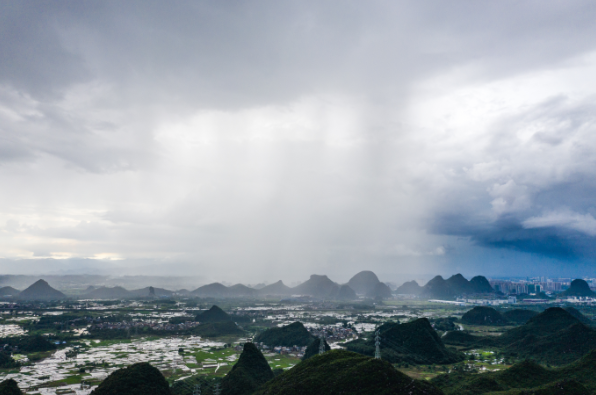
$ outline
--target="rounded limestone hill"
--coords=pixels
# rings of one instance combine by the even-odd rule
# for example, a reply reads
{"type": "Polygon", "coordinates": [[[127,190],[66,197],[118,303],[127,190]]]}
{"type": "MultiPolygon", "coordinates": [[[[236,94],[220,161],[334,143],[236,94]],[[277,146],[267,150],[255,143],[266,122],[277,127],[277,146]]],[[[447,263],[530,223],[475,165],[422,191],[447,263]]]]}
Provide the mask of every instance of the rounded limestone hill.
{"type": "Polygon", "coordinates": [[[230,372],[223,378],[221,383],[222,387],[222,395],[248,395],[253,393],[256,389],[270,380],[273,379],[274,375],[267,361],[262,354],[253,343],[245,343],[242,354],[230,372]]]}
{"type": "Polygon", "coordinates": [[[422,291],[423,289],[416,281],[412,280],[413,281],[406,282],[396,289],[395,293],[398,294],[402,294],[419,295],[422,291]]]}
{"type": "Polygon", "coordinates": [[[313,342],[314,338],[308,331],[301,322],[295,322],[289,325],[277,328],[270,328],[258,334],[253,340],[256,343],[262,343],[266,345],[274,347],[277,346],[289,347],[294,346],[308,346],[313,342]]]}
{"type": "Polygon", "coordinates": [[[462,316],[461,321],[462,323],[470,325],[484,325],[488,326],[505,325],[509,323],[507,319],[499,312],[492,307],[482,306],[477,306],[467,312],[462,316]]]}
{"type": "MultiPolygon", "coordinates": [[[[461,361],[465,358],[462,353],[447,349],[439,336],[425,317],[410,322],[401,324],[395,323],[386,323],[379,327],[381,342],[381,352],[382,358],[393,363],[405,362],[415,364],[449,364],[461,361]]],[[[367,340],[360,339],[344,344],[348,350],[366,355],[373,356],[375,352],[375,339],[372,337],[367,340]]]]}
{"type": "Polygon", "coordinates": [[[362,271],[352,277],[347,284],[352,289],[359,294],[368,294],[374,292],[376,287],[380,282],[378,278],[374,272],[370,271],[362,271]]]}
{"type": "Polygon", "coordinates": [[[95,390],[90,393],[93,395],[171,395],[168,383],[159,370],[148,363],[137,363],[128,367],[120,369],[110,374],[95,390]]]}
{"type": "Polygon", "coordinates": [[[530,319],[524,324],[518,327],[508,330],[497,338],[501,344],[510,344],[521,340],[530,335],[537,337],[553,334],[570,326],[580,321],[562,308],[558,307],[550,307],[530,319]]]}
{"type": "Polygon", "coordinates": [[[596,293],[591,290],[588,283],[582,279],[574,279],[571,283],[569,288],[565,291],[559,295],[565,297],[570,297],[574,296],[579,297],[585,297],[589,296],[592,297],[596,296],[596,293]]]}
{"type": "Polygon", "coordinates": [[[19,388],[16,381],[12,379],[8,379],[1,382],[0,383],[0,395],[21,395],[23,394],[19,388]]]}
{"type": "Polygon", "coordinates": [[[24,300],[62,300],[67,297],[61,292],[53,288],[45,281],[46,280],[41,279],[36,282],[21,292],[17,295],[17,299],[24,300]]]}
{"type": "Polygon", "coordinates": [[[201,313],[196,316],[196,321],[203,323],[228,322],[233,319],[224,311],[219,307],[217,305],[213,305],[210,309],[205,311],[201,313]]]}
{"type": "Polygon", "coordinates": [[[388,362],[343,350],[333,350],[306,360],[268,382],[257,391],[253,395],[359,395],[364,394],[387,395],[401,394],[422,395],[435,395],[444,394],[441,390],[426,382],[415,380],[398,371],[388,362]]]}

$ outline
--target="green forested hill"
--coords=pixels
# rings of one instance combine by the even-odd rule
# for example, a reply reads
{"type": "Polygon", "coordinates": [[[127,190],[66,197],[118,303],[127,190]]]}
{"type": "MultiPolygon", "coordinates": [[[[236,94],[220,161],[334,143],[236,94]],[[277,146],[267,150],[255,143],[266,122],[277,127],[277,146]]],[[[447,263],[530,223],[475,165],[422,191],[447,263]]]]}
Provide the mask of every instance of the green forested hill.
{"type": "Polygon", "coordinates": [[[259,387],[274,377],[273,373],[268,363],[262,354],[253,343],[245,343],[243,351],[238,361],[233,367],[231,371],[222,379],[222,395],[247,395],[251,394],[259,387]]]}
{"type": "Polygon", "coordinates": [[[596,330],[586,326],[564,309],[556,307],[547,309],[543,312],[533,317],[525,324],[507,331],[498,337],[487,336],[483,337],[455,331],[447,333],[442,340],[447,344],[469,347],[497,347],[506,354],[518,357],[529,358],[554,365],[561,365],[571,363],[596,348],[596,330]]]}
{"type": "MultiPolygon", "coordinates": [[[[463,360],[463,355],[459,353],[447,349],[429,322],[425,317],[411,322],[402,324],[385,324],[380,327],[381,345],[381,352],[382,358],[392,363],[405,362],[416,364],[443,364],[454,363],[463,360]]],[[[375,341],[373,337],[365,341],[360,339],[350,342],[346,344],[346,348],[351,351],[357,352],[366,355],[373,356],[375,351],[375,341]]]]}
{"type": "Polygon", "coordinates": [[[512,329],[504,333],[500,339],[501,343],[510,343],[521,340],[529,335],[538,336],[543,336],[553,334],[574,324],[580,322],[569,313],[563,309],[558,307],[552,307],[537,315],[530,319],[526,324],[512,329]]]}
{"type": "Polygon", "coordinates": [[[201,313],[196,316],[196,321],[203,323],[224,322],[232,321],[232,318],[226,313],[222,309],[215,305],[213,305],[210,309],[201,313]]]}
{"type": "Polygon", "coordinates": [[[314,338],[308,331],[301,322],[294,322],[293,324],[278,328],[272,328],[260,333],[253,339],[256,344],[261,342],[269,346],[281,346],[290,347],[295,345],[300,347],[309,345],[313,342],[314,338]]]}
{"type": "Polygon", "coordinates": [[[398,371],[389,363],[385,361],[342,350],[334,350],[313,357],[300,363],[290,370],[283,373],[267,383],[253,395],[360,395],[364,394],[385,395],[405,394],[416,395],[439,395],[443,392],[427,382],[415,380],[398,371]]]}
{"type": "Polygon", "coordinates": [[[0,395],[21,395],[23,394],[19,388],[16,381],[12,379],[8,379],[1,382],[0,383],[0,395]]]}
{"type": "Polygon", "coordinates": [[[217,322],[207,323],[199,325],[192,330],[192,333],[197,334],[204,337],[216,337],[230,335],[243,335],[244,331],[237,326],[234,322],[228,321],[230,322],[217,322]]]}
{"type": "Polygon", "coordinates": [[[576,318],[581,322],[586,325],[593,325],[594,323],[580,312],[580,311],[573,307],[569,306],[570,307],[566,307],[563,309],[572,315],[572,316],[576,318]]]}
{"type": "Polygon", "coordinates": [[[110,374],[95,390],[90,393],[94,395],[145,395],[149,394],[154,395],[170,395],[170,391],[168,383],[159,370],[148,363],[137,363],[128,367],[120,369],[110,374]]]}
{"type": "Polygon", "coordinates": [[[499,312],[492,307],[484,306],[477,306],[467,312],[462,316],[461,321],[463,323],[471,325],[504,325],[508,324],[508,320],[499,312]]]}

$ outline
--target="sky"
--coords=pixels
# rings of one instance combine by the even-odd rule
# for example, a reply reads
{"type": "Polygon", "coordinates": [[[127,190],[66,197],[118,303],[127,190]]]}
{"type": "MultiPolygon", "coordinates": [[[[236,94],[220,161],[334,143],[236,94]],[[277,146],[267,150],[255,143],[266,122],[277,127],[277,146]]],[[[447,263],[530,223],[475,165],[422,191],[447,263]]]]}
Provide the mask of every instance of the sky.
{"type": "Polygon", "coordinates": [[[209,281],[244,282],[305,280],[314,272],[342,282],[361,270],[373,270],[384,280],[398,282],[435,275],[540,276],[596,276],[596,4],[591,1],[275,1],[0,1],[0,271],[6,274],[82,274],[199,276],[209,281]]]}

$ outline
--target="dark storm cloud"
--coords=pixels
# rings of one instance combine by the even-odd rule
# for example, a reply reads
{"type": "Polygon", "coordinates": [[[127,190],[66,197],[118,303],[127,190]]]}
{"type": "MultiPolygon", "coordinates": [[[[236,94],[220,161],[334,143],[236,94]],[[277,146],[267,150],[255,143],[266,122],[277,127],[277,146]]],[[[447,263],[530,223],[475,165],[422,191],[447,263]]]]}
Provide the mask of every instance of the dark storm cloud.
{"type": "MultiPolygon", "coordinates": [[[[593,197],[596,192],[596,101],[592,96],[578,103],[571,103],[567,97],[557,96],[524,111],[519,115],[502,120],[493,126],[494,132],[484,158],[487,162],[491,162],[492,170],[483,169],[477,164],[470,171],[473,182],[465,180],[467,195],[464,199],[467,203],[474,199],[475,204],[460,205],[448,200],[442,209],[448,209],[448,213],[440,213],[432,219],[431,229],[437,233],[469,237],[477,245],[495,248],[504,248],[565,259],[593,259],[596,255],[594,244],[596,240],[596,206],[593,197]],[[521,131],[530,129],[523,143],[516,137],[521,131]],[[487,208],[492,203],[492,216],[487,208]]],[[[459,198],[461,189],[452,193],[459,198]]],[[[458,189],[464,186],[458,183],[458,189]]]]}

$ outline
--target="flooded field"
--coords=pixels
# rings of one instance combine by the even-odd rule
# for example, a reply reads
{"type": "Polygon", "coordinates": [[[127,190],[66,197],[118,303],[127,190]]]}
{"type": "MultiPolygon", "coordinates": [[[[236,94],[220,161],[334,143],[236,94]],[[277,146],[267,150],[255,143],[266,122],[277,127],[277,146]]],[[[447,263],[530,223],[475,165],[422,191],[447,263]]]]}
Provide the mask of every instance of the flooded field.
{"type": "MultiPolygon", "coordinates": [[[[105,341],[93,340],[84,341],[87,346],[78,350],[68,347],[57,351],[47,358],[12,371],[0,373],[0,381],[10,378],[14,379],[27,394],[42,394],[73,393],[84,395],[90,393],[97,384],[115,370],[139,362],[149,362],[167,376],[176,380],[183,379],[196,374],[223,375],[229,371],[238,358],[240,352],[231,347],[226,347],[226,343],[206,340],[199,337],[190,337],[184,338],[170,337],[172,338],[105,341]],[[89,384],[88,388],[82,388],[81,382],[89,384]]],[[[270,353],[265,356],[272,368],[288,368],[295,365],[299,360],[293,356],[270,353]]],[[[247,339],[236,339],[241,342],[247,339]]]]}
{"type": "MultiPolygon", "coordinates": [[[[128,301],[121,301],[102,306],[98,302],[86,301],[83,309],[67,309],[60,306],[4,312],[0,316],[0,337],[7,339],[18,337],[43,337],[59,348],[54,351],[31,350],[24,352],[18,347],[12,347],[12,357],[22,366],[0,369],[0,381],[11,378],[18,382],[19,387],[27,394],[72,394],[87,395],[113,371],[140,362],[147,362],[159,369],[170,383],[201,376],[222,377],[230,371],[242,351],[241,344],[250,341],[255,334],[272,327],[279,327],[300,321],[314,337],[325,336],[332,349],[341,348],[345,342],[372,331],[385,322],[405,322],[418,317],[444,317],[459,312],[455,309],[432,305],[414,304],[407,306],[403,303],[383,306],[366,305],[353,308],[325,302],[301,303],[274,303],[237,306],[226,306],[232,319],[244,334],[224,335],[205,335],[197,333],[176,333],[195,330],[200,319],[194,320],[211,307],[211,303],[198,304],[128,301]]],[[[264,350],[264,355],[272,369],[288,369],[299,363],[302,354],[294,349],[274,350],[264,350]]],[[[417,368],[407,373],[418,375],[439,373],[422,371],[417,368]]]]}
{"type": "Polygon", "coordinates": [[[6,325],[0,325],[0,338],[2,337],[6,337],[23,335],[27,332],[21,328],[21,326],[14,324],[10,324],[6,325]]]}

